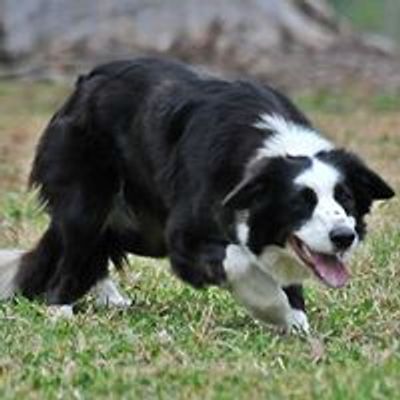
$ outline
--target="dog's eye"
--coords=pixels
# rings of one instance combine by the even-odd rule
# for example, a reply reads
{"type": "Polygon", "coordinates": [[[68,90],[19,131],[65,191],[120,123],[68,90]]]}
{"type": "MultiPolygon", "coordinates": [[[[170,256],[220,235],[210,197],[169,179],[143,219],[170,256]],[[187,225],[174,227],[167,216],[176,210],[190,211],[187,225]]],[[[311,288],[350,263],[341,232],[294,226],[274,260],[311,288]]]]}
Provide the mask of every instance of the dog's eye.
{"type": "Polygon", "coordinates": [[[352,195],[350,191],[343,185],[342,184],[338,184],[335,188],[335,193],[334,195],[336,200],[340,203],[346,203],[352,201],[352,195]]]}
{"type": "Polygon", "coordinates": [[[300,190],[300,195],[303,201],[307,203],[308,204],[316,204],[317,202],[317,198],[316,194],[312,189],[305,187],[300,190]]]}

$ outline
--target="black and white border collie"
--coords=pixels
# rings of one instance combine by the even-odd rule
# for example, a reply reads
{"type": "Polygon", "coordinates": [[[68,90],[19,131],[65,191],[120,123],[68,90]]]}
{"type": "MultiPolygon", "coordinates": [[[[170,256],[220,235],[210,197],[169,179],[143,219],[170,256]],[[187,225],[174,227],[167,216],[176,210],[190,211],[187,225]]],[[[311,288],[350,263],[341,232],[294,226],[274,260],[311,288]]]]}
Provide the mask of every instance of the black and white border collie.
{"type": "Polygon", "coordinates": [[[78,81],[74,92],[51,120],[39,143],[31,175],[31,183],[38,188],[51,220],[48,228],[34,249],[24,254],[3,252],[0,279],[0,297],[6,298],[17,292],[29,298],[40,296],[50,305],[62,306],[67,313],[72,312],[71,305],[95,286],[101,302],[125,305],[129,303],[108,276],[108,264],[110,259],[118,268],[127,253],[153,257],[168,257],[175,275],[197,288],[216,285],[227,289],[258,319],[290,329],[309,330],[301,283],[311,276],[331,287],[342,287],[350,277],[344,261],[365,235],[364,218],[374,200],[387,199],[394,195],[392,189],[354,154],[337,148],[315,130],[306,117],[283,95],[272,88],[244,81],[226,81],[202,75],[177,62],[154,58],[142,58],[99,66],[78,81]]]}

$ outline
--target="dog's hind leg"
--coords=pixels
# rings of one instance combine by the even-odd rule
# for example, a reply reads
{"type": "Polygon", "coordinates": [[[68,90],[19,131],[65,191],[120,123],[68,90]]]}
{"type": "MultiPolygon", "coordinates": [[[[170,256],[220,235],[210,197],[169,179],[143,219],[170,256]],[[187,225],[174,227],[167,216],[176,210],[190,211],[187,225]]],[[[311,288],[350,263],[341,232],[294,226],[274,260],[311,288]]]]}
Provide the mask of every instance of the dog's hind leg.
{"type": "Polygon", "coordinates": [[[79,187],[75,187],[66,194],[70,197],[63,202],[63,206],[59,213],[54,216],[61,231],[63,250],[62,255],[51,278],[47,283],[45,297],[49,305],[64,305],[71,304],[88,292],[91,287],[95,285],[97,281],[106,277],[108,273],[108,263],[112,249],[110,243],[110,238],[106,226],[107,217],[110,210],[112,193],[104,191],[98,193],[93,187],[85,190],[79,187]]]}
{"type": "Polygon", "coordinates": [[[64,253],[53,276],[49,282],[46,289],[46,301],[51,305],[59,305],[72,304],[77,300],[88,292],[91,287],[95,285],[97,281],[106,277],[108,273],[108,262],[107,243],[104,242],[102,237],[93,233],[92,237],[88,235],[77,235],[72,239],[72,234],[68,233],[66,240],[64,253]]]}
{"type": "MultiPolygon", "coordinates": [[[[136,255],[148,257],[164,257],[167,255],[165,245],[162,240],[154,240],[154,236],[150,241],[145,233],[141,232],[138,228],[124,226],[124,228],[115,226],[109,229],[109,242],[113,251],[111,253],[111,259],[118,269],[121,262],[121,255],[123,256],[127,253],[131,253],[136,255]]],[[[126,308],[130,306],[132,302],[121,290],[112,278],[108,277],[99,280],[97,284],[93,287],[93,291],[96,297],[96,304],[100,306],[104,306],[120,308],[126,308]]]]}

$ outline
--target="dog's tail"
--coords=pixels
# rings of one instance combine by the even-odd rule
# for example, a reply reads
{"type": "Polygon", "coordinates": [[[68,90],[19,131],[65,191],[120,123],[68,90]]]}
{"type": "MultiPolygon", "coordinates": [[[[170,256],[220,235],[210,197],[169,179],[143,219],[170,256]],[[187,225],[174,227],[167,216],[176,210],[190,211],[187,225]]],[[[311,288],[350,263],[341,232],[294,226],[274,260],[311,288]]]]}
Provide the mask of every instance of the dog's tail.
{"type": "Polygon", "coordinates": [[[11,249],[7,250],[0,250],[0,300],[4,300],[9,298],[13,296],[17,290],[17,286],[15,281],[24,253],[24,251],[16,249],[11,249]]]}

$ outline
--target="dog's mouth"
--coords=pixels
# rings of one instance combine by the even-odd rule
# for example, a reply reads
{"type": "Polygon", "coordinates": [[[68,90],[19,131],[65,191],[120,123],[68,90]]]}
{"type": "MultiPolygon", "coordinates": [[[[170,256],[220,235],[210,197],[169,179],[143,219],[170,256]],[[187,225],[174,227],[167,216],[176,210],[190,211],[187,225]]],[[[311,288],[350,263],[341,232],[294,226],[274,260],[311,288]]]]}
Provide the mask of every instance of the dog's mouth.
{"type": "Polygon", "coordinates": [[[306,266],[310,268],[317,277],[326,285],[333,288],[339,288],[344,286],[348,282],[350,275],[343,261],[341,256],[334,254],[325,254],[316,252],[310,249],[302,240],[297,237],[292,235],[289,240],[290,244],[297,256],[306,266]]]}

